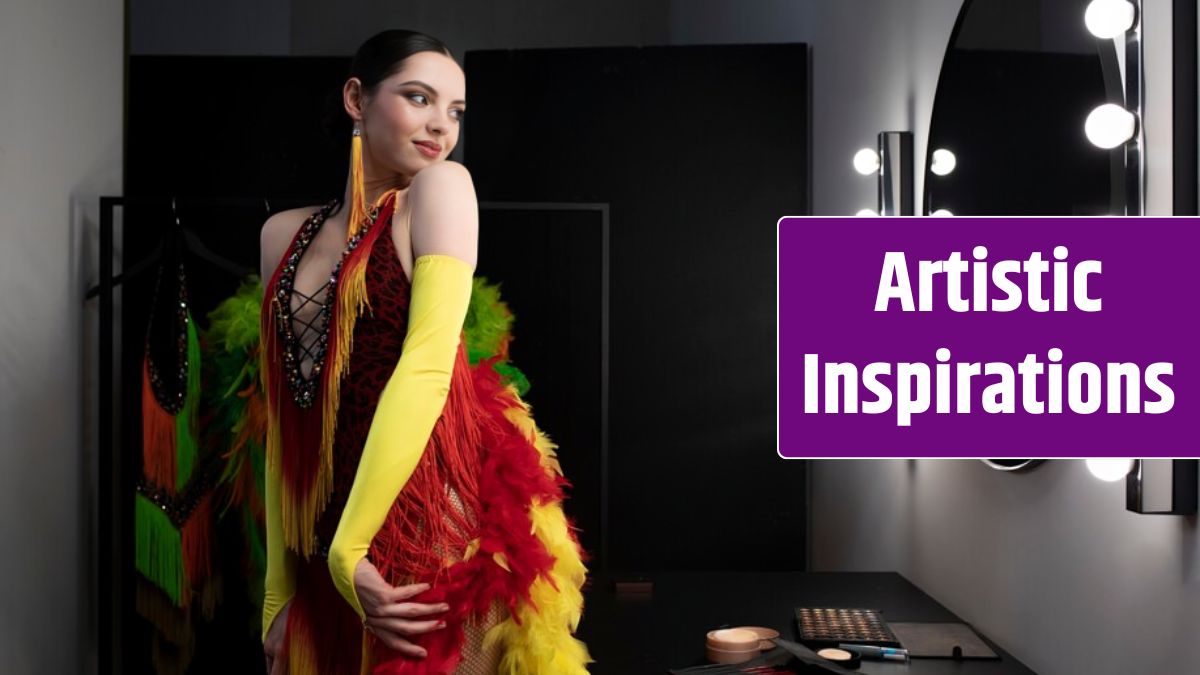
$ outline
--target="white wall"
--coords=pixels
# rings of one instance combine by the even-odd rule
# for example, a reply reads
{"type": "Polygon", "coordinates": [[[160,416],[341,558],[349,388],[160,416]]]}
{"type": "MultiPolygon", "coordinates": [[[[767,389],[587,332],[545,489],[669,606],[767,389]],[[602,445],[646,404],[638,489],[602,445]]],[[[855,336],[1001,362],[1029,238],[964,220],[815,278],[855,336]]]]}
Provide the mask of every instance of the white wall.
{"type": "Polygon", "coordinates": [[[95,670],[94,644],[82,649],[93,610],[87,574],[92,568],[83,507],[93,495],[94,459],[86,449],[95,439],[81,430],[94,428],[94,419],[84,423],[82,393],[92,383],[84,379],[82,334],[96,329],[84,321],[82,296],[93,264],[99,196],[121,191],[124,6],[121,0],[81,3],[68,0],[6,0],[0,4],[0,290],[0,425],[4,444],[0,456],[0,533],[4,554],[0,558],[0,672],[61,674],[95,670]]]}
{"type": "Polygon", "coordinates": [[[1022,474],[996,471],[975,460],[828,460],[812,462],[812,564],[814,570],[897,570],[1041,675],[1116,675],[1196,672],[1191,658],[1200,624],[1200,538],[1195,517],[1138,515],[1124,510],[1124,482],[1104,483],[1092,477],[1080,460],[1052,460],[1022,474]]]}

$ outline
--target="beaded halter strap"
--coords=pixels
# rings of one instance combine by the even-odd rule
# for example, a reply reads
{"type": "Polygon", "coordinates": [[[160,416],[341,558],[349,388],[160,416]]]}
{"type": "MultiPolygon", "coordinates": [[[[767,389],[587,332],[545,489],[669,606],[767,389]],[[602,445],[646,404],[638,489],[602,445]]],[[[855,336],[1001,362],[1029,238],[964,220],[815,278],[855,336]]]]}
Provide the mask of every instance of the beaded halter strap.
{"type": "Polygon", "coordinates": [[[280,274],[275,305],[278,319],[277,324],[284,346],[284,370],[295,401],[300,408],[309,408],[315,400],[329,347],[330,325],[337,300],[337,291],[342,265],[374,224],[379,209],[372,209],[368,216],[367,225],[357,234],[351,237],[327,280],[309,295],[295,288],[294,281],[299,262],[337,203],[334,199],[309,217],[301,227],[280,274]],[[316,310],[305,310],[310,305],[317,305],[316,310]]]}

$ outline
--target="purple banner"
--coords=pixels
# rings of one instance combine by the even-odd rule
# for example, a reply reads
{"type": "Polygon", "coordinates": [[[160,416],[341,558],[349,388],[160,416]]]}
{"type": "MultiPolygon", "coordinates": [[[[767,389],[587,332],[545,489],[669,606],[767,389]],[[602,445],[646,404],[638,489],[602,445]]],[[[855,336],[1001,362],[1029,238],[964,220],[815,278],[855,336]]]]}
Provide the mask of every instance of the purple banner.
{"type": "Polygon", "coordinates": [[[785,217],[778,222],[778,438],[781,457],[1197,457],[1200,390],[1196,300],[1200,231],[1195,218],[849,218],[785,217]]]}

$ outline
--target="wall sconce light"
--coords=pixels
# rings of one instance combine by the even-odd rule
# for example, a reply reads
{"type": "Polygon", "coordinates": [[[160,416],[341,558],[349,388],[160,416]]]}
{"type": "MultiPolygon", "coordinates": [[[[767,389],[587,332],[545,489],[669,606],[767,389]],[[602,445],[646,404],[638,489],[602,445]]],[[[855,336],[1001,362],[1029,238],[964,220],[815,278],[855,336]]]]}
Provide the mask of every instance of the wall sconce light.
{"type": "Polygon", "coordinates": [[[945,176],[951,173],[955,169],[957,161],[954,153],[949,150],[943,149],[938,149],[933,152],[930,170],[935,174],[939,176],[945,176]]]}
{"type": "Polygon", "coordinates": [[[1160,459],[1139,459],[1136,468],[1126,477],[1126,510],[1142,514],[1171,515],[1191,515],[1197,513],[1197,490],[1200,477],[1198,471],[1199,459],[1160,459]]]}
{"type": "Polygon", "coordinates": [[[1115,482],[1124,478],[1134,469],[1135,459],[1113,458],[1089,458],[1084,461],[1091,474],[1102,481],[1115,482]]]}
{"type": "Polygon", "coordinates": [[[869,148],[863,148],[856,153],[853,160],[854,167],[857,172],[865,176],[877,173],[879,172],[881,165],[880,157],[876,150],[869,148]]]}
{"type": "Polygon", "coordinates": [[[1096,37],[1102,39],[1110,39],[1115,38],[1132,28],[1137,16],[1137,9],[1133,3],[1126,0],[1093,0],[1087,7],[1085,11],[1085,24],[1088,30],[1096,37]]]}
{"type": "Polygon", "coordinates": [[[877,210],[865,209],[858,211],[856,215],[915,216],[913,178],[913,138],[911,132],[881,132],[878,136],[878,150],[865,148],[858,151],[852,160],[857,173],[868,176],[875,174],[878,180],[877,210]]]}
{"type": "Polygon", "coordinates": [[[1102,104],[1093,110],[1088,116],[1085,123],[1085,133],[1090,142],[1103,149],[1113,149],[1129,141],[1135,134],[1137,130],[1137,117],[1124,108],[1115,104],[1102,104]]]}
{"type": "Polygon", "coordinates": [[[1098,39],[1119,39],[1124,35],[1124,106],[1111,103],[1100,105],[1089,114],[1084,125],[1086,137],[1097,147],[1110,150],[1124,147],[1126,215],[1140,215],[1144,213],[1144,163],[1142,155],[1144,144],[1144,131],[1140,123],[1144,95],[1142,21],[1142,0],[1092,0],[1085,10],[1084,21],[1088,30],[1098,39]]]}

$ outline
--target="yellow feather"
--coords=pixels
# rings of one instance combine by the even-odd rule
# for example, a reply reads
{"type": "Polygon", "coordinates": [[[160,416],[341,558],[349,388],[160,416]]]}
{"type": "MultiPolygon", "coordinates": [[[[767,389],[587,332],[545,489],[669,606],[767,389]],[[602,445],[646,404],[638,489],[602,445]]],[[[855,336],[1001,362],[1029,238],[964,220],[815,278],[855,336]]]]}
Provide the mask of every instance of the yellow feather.
{"type": "Polygon", "coordinates": [[[480,538],[475,538],[468,545],[462,559],[464,561],[470,560],[475,555],[479,548],[481,543],[480,538]]]}
{"type": "MultiPolygon", "coordinates": [[[[583,603],[582,587],[587,574],[560,503],[556,501],[549,503],[532,503],[529,510],[532,531],[556,560],[549,575],[553,583],[539,576],[530,587],[530,603],[520,602],[516,615],[493,627],[485,634],[484,649],[500,642],[504,647],[498,673],[502,675],[587,675],[586,664],[593,662],[584,643],[573,637],[582,615],[583,603]]],[[[530,407],[511,390],[519,405],[506,410],[507,419],[540,451],[542,464],[547,470],[561,473],[554,451],[556,447],[536,426],[530,414],[530,407]]]]}

